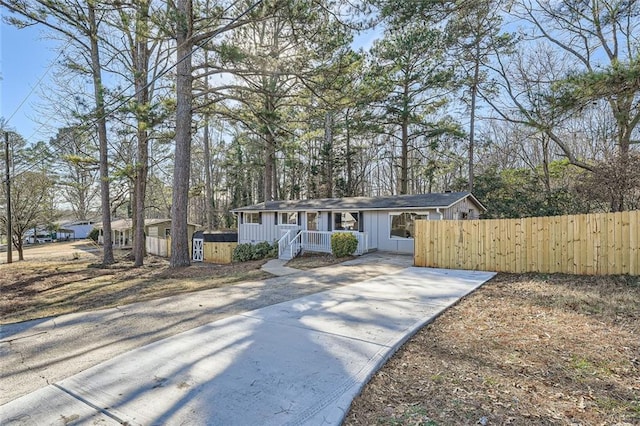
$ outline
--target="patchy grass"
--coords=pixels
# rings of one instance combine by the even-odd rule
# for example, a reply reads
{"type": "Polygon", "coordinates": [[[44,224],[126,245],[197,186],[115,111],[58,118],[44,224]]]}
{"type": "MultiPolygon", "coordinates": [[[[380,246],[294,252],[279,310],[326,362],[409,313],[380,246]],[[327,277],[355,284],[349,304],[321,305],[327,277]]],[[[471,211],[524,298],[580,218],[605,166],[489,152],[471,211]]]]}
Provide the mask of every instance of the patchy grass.
{"type": "Polygon", "coordinates": [[[538,424],[553,425],[640,424],[640,279],[636,277],[585,277],[562,275],[517,275],[501,274],[417,333],[373,378],[354,402],[345,421],[345,425],[451,425],[500,424],[521,425],[538,424]]]}
{"type": "Polygon", "coordinates": [[[243,281],[263,279],[272,276],[259,268],[266,261],[254,261],[228,265],[218,265],[203,263],[197,263],[185,268],[169,269],[167,259],[149,256],[145,261],[145,267],[134,268],[132,262],[122,258],[115,264],[107,268],[101,268],[87,260],[78,259],[67,261],[26,261],[0,266],[0,324],[4,324],[69,313],[110,307],[164,297],[182,293],[219,287],[243,281]]]}
{"type": "MultiPolygon", "coordinates": [[[[223,265],[196,263],[187,268],[169,269],[167,259],[153,256],[146,257],[144,267],[134,269],[132,261],[128,259],[128,252],[119,252],[117,263],[106,268],[94,263],[97,257],[79,258],[69,249],[64,253],[64,258],[54,258],[47,261],[24,261],[11,264],[0,265],[0,324],[5,324],[75,312],[105,308],[164,297],[176,294],[220,287],[243,281],[264,279],[272,276],[260,269],[266,260],[253,261],[223,265]]],[[[290,261],[289,266],[301,269],[310,269],[340,263],[346,259],[337,259],[330,255],[309,254],[290,261]]],[[[45,247],[51,252],[51,247],[45,247]]]]}

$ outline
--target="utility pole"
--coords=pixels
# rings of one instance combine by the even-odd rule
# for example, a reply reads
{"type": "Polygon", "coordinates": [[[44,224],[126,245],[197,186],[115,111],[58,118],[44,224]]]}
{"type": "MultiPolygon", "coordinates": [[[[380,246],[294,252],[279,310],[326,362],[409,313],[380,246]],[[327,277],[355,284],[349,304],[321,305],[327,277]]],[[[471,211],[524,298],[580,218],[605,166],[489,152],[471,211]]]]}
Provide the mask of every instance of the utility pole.
{"type": "Polygon", "coordinates": [[[7,264],[12,263],[12,228],[11,205],[10,178],[9,153],[9,132],[5,131],[5,154],[6,176],[6,187],[7,221],[7,264]]]}

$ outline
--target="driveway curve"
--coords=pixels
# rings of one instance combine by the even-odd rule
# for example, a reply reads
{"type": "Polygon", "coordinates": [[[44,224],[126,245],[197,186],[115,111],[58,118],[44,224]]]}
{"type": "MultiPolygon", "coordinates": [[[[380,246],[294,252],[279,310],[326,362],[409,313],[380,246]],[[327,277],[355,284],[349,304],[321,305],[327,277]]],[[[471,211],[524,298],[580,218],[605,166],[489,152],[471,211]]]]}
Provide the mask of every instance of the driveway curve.
{"type": "Polygon", "coordinates": [[[392,274],[412,265],[413,257],[380,253],[371,253],[343,263],[315,269],[284,277],[277,277],[260,281],[245,282],[225,287],[179,295],[107,309],[65,315],[0,326],[0,405],[47,385],[71,376],[104,361],[133,349],[223,318],[386,274],[392,274]]]}

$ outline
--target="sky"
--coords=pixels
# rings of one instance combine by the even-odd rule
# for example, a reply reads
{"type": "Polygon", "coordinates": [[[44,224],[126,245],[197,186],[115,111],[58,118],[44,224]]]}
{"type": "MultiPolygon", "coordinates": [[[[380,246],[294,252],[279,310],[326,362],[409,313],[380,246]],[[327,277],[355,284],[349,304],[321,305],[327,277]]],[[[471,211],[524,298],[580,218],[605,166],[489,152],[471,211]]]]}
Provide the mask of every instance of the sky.
{"type": "Polygon", "coordinates": [[[55,132],[48,126],[42,126],[42,123],[55,124],[55,117],[42,117],[35,108],[40,103],[44,102],[40,96],[41,90],[50,89],[48,79],[53,71],[50,66],[59,54],[55,42],[43,38],[43,31],[41,27],[30,27],[18,30],[2,21],[0,35],[0,73],[1,77],[0,86],[0,114],[5,120],[10,119],[8,127],[21,135],[29,142],[36,142],[40,140],[48,140],[55,132]]]}
{"type": "MultiPolygon", "coordinates": [[[[52,66],[60,52],[57,42],[46,39],[43,27],[35,26],[18,29],[1,21],[0,43],[0,116],[9,121],[8,128],[18,133],[29,143],[35,143],[39,141],[47,141],[55,135],[56,118],[49,116],[43,116],[38,110],[38,106],[47,103],[41,96],[41,91],[52,90],[50,79],[54,71],[52,66]]],[[[356,37],[353,44],[355,48],[363,47],[368,50],[374,38],[379,36],[378,31],[372,30],[356,37]]]]}

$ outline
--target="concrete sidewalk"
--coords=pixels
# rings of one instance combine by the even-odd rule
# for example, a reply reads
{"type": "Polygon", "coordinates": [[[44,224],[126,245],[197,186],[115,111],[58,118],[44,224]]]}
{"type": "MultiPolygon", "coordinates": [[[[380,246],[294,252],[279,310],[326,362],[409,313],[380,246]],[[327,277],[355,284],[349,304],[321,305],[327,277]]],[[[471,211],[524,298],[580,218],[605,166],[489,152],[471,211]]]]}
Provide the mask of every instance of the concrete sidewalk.
{"type": "Polygon", "coordinates": [[[224,318],[130,351],[0,406],[2,424],[133,424],[147,425],[164,424],[225,425],[340,424],[353,398],[368,379],[395,350],[418,329],[445,309],[492,277],[492,273],[409,268],[397,272],[224,318]]]}

